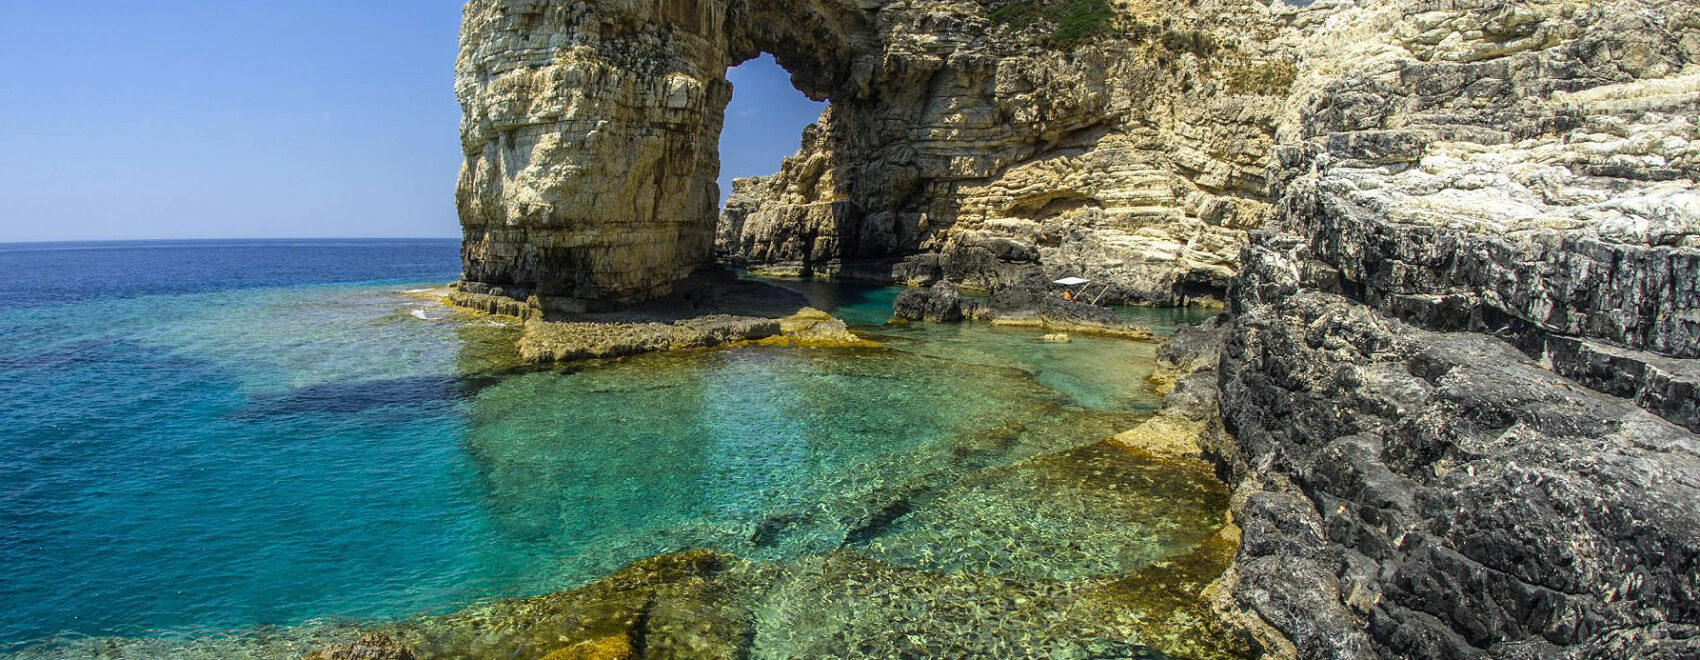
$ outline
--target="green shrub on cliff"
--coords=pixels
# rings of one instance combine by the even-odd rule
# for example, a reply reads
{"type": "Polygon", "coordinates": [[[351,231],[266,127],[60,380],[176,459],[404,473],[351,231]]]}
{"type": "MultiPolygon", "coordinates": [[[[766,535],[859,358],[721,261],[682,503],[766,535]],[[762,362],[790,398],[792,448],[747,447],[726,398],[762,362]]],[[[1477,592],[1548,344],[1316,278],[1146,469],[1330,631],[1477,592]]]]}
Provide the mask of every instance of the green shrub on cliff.
{"type": "Polygon", "coordinates": [[[1236,65],[1229,69],[1227,76],[1227,85],[1229,93],[1238,94],[1258,94],[1283,95],[1287,93],[1297,76],[1297,68],[1291,60],[1280,59],[1269,61],[1236,65]]]}
{"type": "Polygon", "coordinates": [[[1052,29],[1052,35],[1047,42],[1052,47],[1063,49],[1071,48],[1090,37],[1104,33],[1111,28],[1116,12],[1107,0],[1012,0],[996,8],[989,16],[993,24],[1020,27],[1041,24],[1052,29]]]}

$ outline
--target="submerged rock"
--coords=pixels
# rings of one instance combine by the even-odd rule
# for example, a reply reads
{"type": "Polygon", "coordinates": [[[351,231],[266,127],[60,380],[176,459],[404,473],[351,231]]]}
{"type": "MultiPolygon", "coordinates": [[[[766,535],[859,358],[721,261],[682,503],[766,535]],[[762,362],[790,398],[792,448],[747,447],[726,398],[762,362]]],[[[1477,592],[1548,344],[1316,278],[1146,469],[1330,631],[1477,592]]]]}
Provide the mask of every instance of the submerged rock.
{"type": "Polygon", "coordinates": [[[761,339],[779,334],[780,326],[778,320],[716,315],[679,321],[672,324],[654,323],[559,323],[536,320],[528,321],[518,347],[522,358],[532,362],[554,362],[590,358],[605,358],[661,351],[711,347],[729,343],[761,339]]]}
{"type": "Polygon", "coordinates": [[[1208,465],[1152,462],[1105,445],[1095,445],[979,472],[935,497],[906,501],[865,544],[760,562],[710,550],[685,551],[642,559],[601,580],[561,593],[505,600],[391,626],[351,644],[330,644],[308,658],[460,658],[464,657],[595,658],[1007,657],[1238,658],[1244,650],[1213,632],[1202,591],[1230,560],[1234,529],[1221,525],[1227,492],[1209,477],[1208,465]],[[347,655],[401,649],[413,656],[347,655]],[[1135,528],[1170,538],[1159,543],[1129,531],[1135,528]]]}
{"type": "Polygon", "coordinates": [[[542,660],[627,660],[635,657],[631,643],[626,635],[612,635],[598,639],[585,641],[552,652],[542,658],[542,660]]]}
{"type": "Polygon", "coordinates": [[[872,345],[874,343],[863,339],[851,331],[843,320],[834,318],[825,312],[812,308],[805,308],[796,314],[780,319],[780,336],[775,338],[777,343],[814,346],[849,346],[872,345]]]}
{"type": "Polygon", "coordinates": [[[386,633],[369,633],[352,642],[333,644],[302,656],[302,660],[414,660],[418,657],[411,648],[386,633]]]}

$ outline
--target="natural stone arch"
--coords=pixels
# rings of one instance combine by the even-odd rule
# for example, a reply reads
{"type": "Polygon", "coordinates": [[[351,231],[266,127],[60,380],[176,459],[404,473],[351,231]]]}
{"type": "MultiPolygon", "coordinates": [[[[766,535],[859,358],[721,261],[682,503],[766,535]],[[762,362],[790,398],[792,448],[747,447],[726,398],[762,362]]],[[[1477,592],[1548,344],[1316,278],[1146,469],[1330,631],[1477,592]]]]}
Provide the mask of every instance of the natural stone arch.
{"type": "MultiPolygon", "coordinates": [[[[1200,36],[1231,21],[1204,22],[1180,4],[1139,3],[1098,38],[1058,48],[1047,26],[1002,24],[994,15],[1003,0],[475,0],[467,5],[457,77],[466,161],[457,192],[464,231],[465,289],[500,293],[553,311],[609,307],[667,294],[676,280],[711,262],[713,253],[771,272],[835,276],[922,284],[946,278],[980,289],[1076,274],[1111,285],[1103,299],[1169,304],[1224,289],[1247,235],[1268,213],[1263,181],[1285,85],[1238,85],[1236,71],[1262,71],[1279,54],[1225,47],[1229,36],[1200,36]],[[763,52],[772,53],[802,93],[831,105],[775,176],[740,182],[716,235],[718,139],[731,90],[724,71],[763,52]]],[[[1269,9],[1254,0],[1215,0],[1219,12],[1249,21],[1269,9]]]]}
{"type": "Polygon", "coordinates": [[[465,159],[456,195],[464,232],[465,287],[527,299],[549,310],[572,311],[623,304],[667,294],[675,282],[710,263],[718,214],[719,137],[732,89],[725,76],[727,68],[769,52],[793,75],[793,83],[811,99],[826,100],[865,93],[867,65],[857,66],[872,40],[872,16],[855,3],[838,0],[610,0],[572,3],[543,0],[475,0],[466,7],[456,90],[465,110],[462,132],[465,159]]]}

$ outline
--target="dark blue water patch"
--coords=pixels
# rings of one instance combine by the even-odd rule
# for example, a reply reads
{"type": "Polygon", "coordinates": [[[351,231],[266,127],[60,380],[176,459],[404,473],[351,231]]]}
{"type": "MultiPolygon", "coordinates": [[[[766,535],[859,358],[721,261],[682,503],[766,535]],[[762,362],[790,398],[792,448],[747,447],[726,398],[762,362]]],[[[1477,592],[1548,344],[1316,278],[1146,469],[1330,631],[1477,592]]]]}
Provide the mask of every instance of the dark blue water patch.
{"type": "Polygon", "coordinates": [[[13,309],[65,303],[272,286],[387,280],[453,280],[460,272],[458,239],[375,239],[363,240],[153,241],[0,244],[0,297],[13,309]]]}
{"type": "Polygon", "coordinates": [[[448,376],[423,375],[403,378],[313,385],[281,393],[255,395],[248,404],[230,415],[232,419],[262,420],[270,417],[319,413],[326,414],[352,414],[370,412],[385,408],[404,408],[464,399],[475,396],[479,390],[499,381],[499,377],[467,378],[448,376]]]}
{"type": "MultiPolygon", "coordinates": [[[[0,352],[0,369],[9,372],[28,369],[50,370],[75,368],[79,365],[94,364],[106,358],[110,352],[121,340],[116,338],[106,337],[73,340],[32,347],[20,347],[14,344],[15,350],[0,352]]],[[[15,343],[24,337],[13,337],[15,343]]]]}

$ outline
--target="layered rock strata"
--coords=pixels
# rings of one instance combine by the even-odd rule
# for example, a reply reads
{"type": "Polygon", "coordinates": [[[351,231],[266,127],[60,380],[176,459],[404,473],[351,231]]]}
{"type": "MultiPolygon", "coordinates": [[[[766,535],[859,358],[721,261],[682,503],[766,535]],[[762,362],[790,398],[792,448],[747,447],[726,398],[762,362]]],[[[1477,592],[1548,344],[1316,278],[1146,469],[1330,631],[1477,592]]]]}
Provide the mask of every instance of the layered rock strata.
{"type": "Polygon", "coordinates": [[[1440,333],[1412,326],[1338,294],[1302,289],[1292,255],[1260,246],[1238,294],[1221,365],[1221,412],[1238,443],[1220,461],[1240,486],[1235,513],[1244,533],[1239,559],[1229,579],[1237,606],[1256,613],[1289,639],[1303,657],[1544,657],[1563,651],[1606,657],[1679,657],[1694,650],[1700,535],[1682,519],[1700,503],[1700,442],[1695,435],[1634,405],[1554,374],[1500,338],[1469,332],[1440,333]]]}
{"type": "Polygon", "coordinates": [[[536,306],[501,295],[472,293],[463,285],[450,292],[443,302],[474,313],[513,317],[524,323],[516,348],[521,361],[534,364],[564,362],[756,343],[785,346],[870,346],[877,345],[854,334],[843,321],[807,305],[804,295],[767,283],[739,279],[727,273],[711,273],[675,282],[672,294],[614,311],[572,313],[541,310],[536,306]]]}
{"type": "Polygon", "coordinates": [[[1295,13],[1322,22],[1300,63],[1301,96],[1295,97],[1268,175],[1277,210],[1268,231],[1254,234],[1229,298],[1218,378],[1222,426],[1233,440],[1210,451],[1236,490],[1233,509],[1243,537],[1236,563],[1219,584],[1220,605],[1246,636],[1274,654],[1301,657],[1690,657],[1700,653],[1700,536],[1684,519],[1700,508],[1700,440],[1694,433],[1694,376],[1700,355],[1700,222],[1695,195],[1700,21],[1692,4],[1487,2],[1313,6],[1295,13]]]}
{"type": "MultiPolygon", "coordinates": [[[[738,181],[722,218],[715,246],[724,259],[776,274],[846,277],[923,284],[945,279],[990,290],[1036,276],[1084,275],[1108,285],[1104,300],[1170,303],[1220,299],[1247,229],[1266,217],[1262,177],[1281,96],[1289,85],[1290,63],[1194,11],[1153,3],[1126,3],[1092,42],[1059,50],[1047,42],[1054,25],[1011,26],[997,17],[1002,6],[1038,3],[888,2],[874,12],[879,56],[867,65],[868,85],[851,96],[835,96],[817,124],[803,132],[801,149],[772,176],[738,181]]],[[[1261,9],[1251,3],[1201,3],[1216,19],[1256,21],[1261,9]]]]}
{"type": "MultiPolygon", "coordinates": [[[[1155,4],[1112,19],[1115,29],[1067,53],[1046,44],[1050,25],[1013,26],[996,18],[995,7],[971,1],[695,0],[641,3],[475,0],[467,5],[457,77],[466,161],[458,187],[467,285],[561,312],[616,306],[667,294],[672,282],[707,263],[715,242],[719,130],[731,91],[724,70],[765,51],[773,53],[804,93],[832,104],[775,178],[742,183],[718,234],[718,248],[728,259],[779,272],[925,282],[947,277],[987,288],[1035,274],[1081,274],[1112,284],[1105,299],[1174,302],[1220,295],[1245,233],[1266,215],[1261,174],[1289,67],[1242,37],[1230,40],[1195,13],[1155,4]]],[[[1257,19],[1258,6],[1212,3],[1210,14],[1257,19]]]]}
{"type": "Polygon", "coordinates": [[[520,359],[534,363],[563,362],[583,359],[618,357],[638,354],[725,346],[756,342],[786,346],[842,346],[875,345],[851,332],[844,322],[818,310],[804,307],[795,314],[780,318],[767,318],[718,314],[703,315],[670,322],[654,321],[597,321],[559,322],[534,319],[527,322],[518,344],[520,359]]]}

